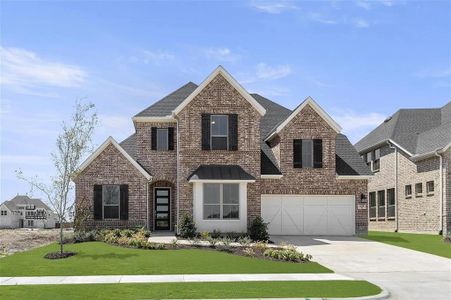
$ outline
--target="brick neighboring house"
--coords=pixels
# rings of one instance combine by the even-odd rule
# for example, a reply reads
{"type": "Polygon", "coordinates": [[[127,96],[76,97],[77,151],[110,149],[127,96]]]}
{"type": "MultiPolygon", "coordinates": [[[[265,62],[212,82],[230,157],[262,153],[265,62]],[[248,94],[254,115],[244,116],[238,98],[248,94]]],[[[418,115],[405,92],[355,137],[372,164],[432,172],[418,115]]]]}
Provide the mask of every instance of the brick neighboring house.
{"type": "Polygon", "coordinates": [[[369,230],[440,233],[450,233],[451,227],[451,102],[440,108],[426,109],[401,109],[362,139],[354,145],[375,174],[369,181],[368,187],[369,195],[369,230]]]}
{"type": "Polygon", "coordinates": [[[13,198],[0,204],[0,228],[55,228],[56,216],[50,208],[39,199],[29,197],[25,195],[18,195],[13,198]]]}
{"type": "Polygon", "coordinates": [[[111,136],[82,164],[75,180],[77,206],[85,200],[93,212],[87,223],[92,227],[123,227],[144,226],[152,230],[175,230],[177,222],[183,214],[191,215],[199,231],[246,232],[249,223],[260,214],[269,224],[270,234],[314,234],[353,235],[367,232],[367,181],[371,173],[350,142],[340,131],[340,127],[310,96],[293,111],[257,94],[250,94],[228,73],[220,66],[199,85],[190,82],[145,109],[132,118],[136,132],[119,144],[111,136]]]}

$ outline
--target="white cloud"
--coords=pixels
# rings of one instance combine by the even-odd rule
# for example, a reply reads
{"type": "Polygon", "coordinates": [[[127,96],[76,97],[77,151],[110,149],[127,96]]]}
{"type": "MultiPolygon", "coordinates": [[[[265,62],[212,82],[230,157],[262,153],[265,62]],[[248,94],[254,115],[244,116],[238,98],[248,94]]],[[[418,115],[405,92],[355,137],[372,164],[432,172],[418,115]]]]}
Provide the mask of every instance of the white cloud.
{"type": "Polygon", "coordinates": [[[338,23],[338,21],[322,14],[317,12],[310,12],[307,17],[312,21],[317,22],[323,24],[329,25],[333,25],[338,23]]]}
{"type": "Polygon", "coordinates": [[[256,74],[259,79],[268,79],[270,80],[282,78],[287,76],[292,73],[291,67],[289,65],[271,66],[268,65],[264,63],[259,63],[257,66],[256,74]]]}
{"type": "Polygon", "coordinates": [[[356,142],[372,130],[383,122],[387,117],[383,115],[378,113],[359,113],[352,111],[338,111],[332,115],[333,119],[337,121],[343,129],[343,131],[348,137],[352,143],[356,142]]]}
{"type": "Polygon", "coordinates": [[[371,5],[369,1],[367,0],[358,0],[360,1],[356,1],[355,3],[357,6],[366,10],[370,10],[371,9],[371,5]]]}
{"type": "Polygon", "coordinates": [[[231,62],[235,61],[239,59],[239,55],[236,54],[232,52],[233,51],[228,48],[224,47],[211,47],[204,49],[204,52],[207,57],[207,58],[216,60],[220,61],[231,62]]]}
{"type": "Polygon", "coordinates": [[[285,65],[271,66],[265,63],[260,63],[256,65],[255,73],[252,74],[246,73],[239,75],[240,79],[239,81],[244,84],[247,83],[253,83],[261,81],[266,81],[279,79],[287,76],[292,73],[291,67],[289,65],[285,65]]]}
{"type": "Polygon", "coordinates": [[[282,13],[286,11],[295,10],[299,8],[291,1],[251,1],[251,6],[260,11],[263,12],[271,14],[278,14],[282,13]]]}
{"type": "Polygon", "coordinates": [[[29,88],[38,87],[43,85],[47,86],[70,87],[78,86],[87,78],[87,73],[79,67],[74,65],[65,64],[44,59],[40,57],[35,53],[24,49],[0,47],[0,65],[2,72],[0,80],[0,85],[9,86],[24,90],[29,88]]]}
{"type": "Polygon", "coordinates": [[[165,51],[159,50],[152,51],[148,50],[141,50],[139,54],[130,58],[131,62],[135,62],[147,64],[153,63],[154,64],[166,63],[175,60],[175,56],[171,53],[165,51]]]}
{"type": "Polygon", "coordinates": [[[369,22],[364,19],[360,18],[354,18],[352,21],[352,23],[355,27],[360,28],[368,28],[370,26],[369,22]]]}
{"type": "Polygon", "coordinates": [[[414,74],[414,76],[421,78],[439,78],[450,77],[451,75],[451,68],[447,68],[449,69],[435,70],[426,70],[420,71],[414,74]]]}

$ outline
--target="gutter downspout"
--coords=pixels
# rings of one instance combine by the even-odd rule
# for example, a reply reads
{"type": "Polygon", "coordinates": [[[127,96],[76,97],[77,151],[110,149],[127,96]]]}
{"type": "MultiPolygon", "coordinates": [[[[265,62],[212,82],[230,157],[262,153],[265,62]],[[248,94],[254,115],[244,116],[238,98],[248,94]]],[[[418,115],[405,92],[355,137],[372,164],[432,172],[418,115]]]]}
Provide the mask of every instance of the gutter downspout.
{"type": "Polygon", "coordinates": [[[394,149],[395,153],[395,218],[396,216],[395,225],[395,232],[398,232],[399,225],[398,210],[398,151],[397,147],[395,147],[388,141],[387,143],[390,149],[394,149]]]}
{"type": "Polygon", "coordinates": [[[440,192],[440,209],[439,213],[440,221],[440,232],[443,234],[443,190],[443,157],[437,150],[433,153],[440,158],[440,164],[439,168],[440,176],[440,186],[439,184],[440,192]]]}
{"type": "Polygon", "coordinates": [[[146,217],[146,227],[149,231],[150,230],[149,221],[149,181],[147,181],[146,184],[146,212],[147,210],[146,217]]]}
{"type": "Polygon", "coordinates": [[[176,233],[178,236],[179,232],[179,228],[178,223],[180,218],[179,217],[179,171],[180,167],[179,156],[179,148],[180,150],[179,143],[179,122],[177,118],[176,118],[177,138],[177,143],[176,148],[177,146],[176,159],[177,159],[176,166],[177,169],[176,174],[176,188],[177,196],[176,203],[177,201],[176,220],[176,233]]]}

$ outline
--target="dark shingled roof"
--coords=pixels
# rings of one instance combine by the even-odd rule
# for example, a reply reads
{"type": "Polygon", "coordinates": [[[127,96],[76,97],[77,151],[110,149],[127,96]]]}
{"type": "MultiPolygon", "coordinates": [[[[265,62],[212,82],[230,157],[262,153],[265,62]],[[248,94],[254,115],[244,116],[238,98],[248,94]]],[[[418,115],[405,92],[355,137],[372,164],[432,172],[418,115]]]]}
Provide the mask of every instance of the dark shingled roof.
{"type": "Polygon", "coordinates": [[[188,82],[188,83],[158,101],[142,111],[138,113],[135,117],[163,117],[171,115],[173,110],[187,98],[198,86],[192,82],[188,82]]]}
{"type": "Polygon", "coordinates": [[[245,171],[238,165],[200,165],[188,178],[188,180],[194,179],[195,180],[255,180],[255,177],[249,174],[245,171]]]}
{"type": "MultiPolygon", "coordinates": [[[[262,138],[261,143],[261,174],[271,175],[274,174],[282,174],[278,168],[278,163],[271,149],[263,139],[279,124],[291,114],[292,110],[286,108],[256,93],[250,95],[261,105],[266,109],[266,113],[261,119],[260,133],[262,138]]],[[[336,151],[338,156],[337,161],[341,161],[337,165],[337,174],[342,175],[368,175],[369,171],[366,165],[362,167],[360,158],[355,150],[344,135],[337,135],[336,151]],[[347,143],[342,140],[346,139],[347,143]]],[[[164,117],[170,115],[177,106],[197,88],[196,84],[189,82],[142,111],[135,116],[140,117],[164,117]]],[[[119,144],[136,160],[136,136],[133,134],[119,144]]]]}
{"type": "Polygon", "coordinates": [[[338,175],[373,175],[369,168],[366,164],[360,157],[357,151],[345,135],[341,134],[337,134],[336,141],[336,171],[338,175]]]}
{"type": "Polygon", "coordinates": [[[418,155],[434,151],[439,148],[442,148],[451,142],[450,124],[451,120],[451,101],[441,108],[425,109],[400,109],[391,117],[386,120],[375,129],[355,144],[357,150],[362,153],[375,147],[388,140],[392,140],[413,155],[418,155]]]}
{"type": "Polygon", "coordinates": [[[16,210],[18,205],[33,205],[37,208],[41,208],[46,210],[50,210],[50,208],[39,199],[35,198],[31,198],[26,195],[17,195],[12,199],[3,203],[4,204],[11,210],[16,210]]]}

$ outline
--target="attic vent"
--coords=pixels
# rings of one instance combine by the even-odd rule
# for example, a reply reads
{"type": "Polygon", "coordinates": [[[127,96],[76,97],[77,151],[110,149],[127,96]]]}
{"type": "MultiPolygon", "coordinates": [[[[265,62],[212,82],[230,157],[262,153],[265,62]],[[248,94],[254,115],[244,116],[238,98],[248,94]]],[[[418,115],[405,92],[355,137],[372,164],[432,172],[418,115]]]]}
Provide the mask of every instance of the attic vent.
{"type": "Polygon", "coordinates": [[[393,118],[391,116],[387,117],[384,121],[384,123],[390,122],[389,121],[393,118]]]}

